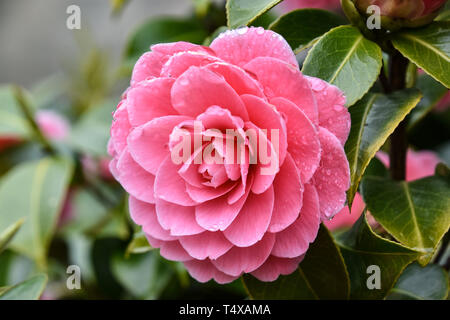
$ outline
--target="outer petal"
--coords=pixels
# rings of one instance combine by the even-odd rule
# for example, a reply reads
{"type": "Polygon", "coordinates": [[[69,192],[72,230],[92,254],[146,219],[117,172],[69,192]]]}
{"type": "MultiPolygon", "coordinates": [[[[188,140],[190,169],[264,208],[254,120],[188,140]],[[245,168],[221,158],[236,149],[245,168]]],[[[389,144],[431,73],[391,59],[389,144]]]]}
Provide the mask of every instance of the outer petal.
{"type": "Polygon", "coordinates": [[[303,255],[307,250],[309,246],[315,239],[321,222],[320,218],[319,199],[314,186],[307,184],[305,187],[302,210],[298,219],[290,226],[284,230],[276,234],[276,240],[272,251],[272,255],[283,258],[294,258],[303,255]]]}
{"type": "Polygon", "coordinates": [[[160,251],[161,256],[169,260],[175,261],[179,261],[183,262],[192,260],[192,258],[184,249],[181,245],[178,240],[174,240],[176,241],[166,241],[161,244],[160,251]]]}
{"type": "Polygon", "coordinates": [[[173,55],[180,52],[189,51],[196,52],[200,52],[212,55],[216,54],[209,47],[193,44],[188,42],[180,41],[178,42],[164,43],[153,45],[151,47],[152,52],[156,52],[163,55],[173,55]]]}
{"type": "Polygon", "coordinates": [[[348,137],[351,122],[350,115],[345,105],[345,98],[342,92],[336,87],[320,79],[311,77],[306,77],[310,83],[317,102],[319,117],[319,125],[325,128],[335,135],[340,141],[342,145],[344,145],[348,137]]]}
{"type": "Polygon", "coordinates": [[[318,111],[316,101],[309,82],[302,74],[297,67],[295,67],[277,59],[265,57],[261,57],[253,60],[243,68],[256,75],[257,79],[264,87],[265,93],[268,98],[282,97],[291,101],[299,107],[308,117],[314,124],[318,124],[318,111]]]}
{"type": "Polygon", "coordinates": [[[189,119],[188,117],[182,116],[165,116],[167,117],[156,118],[144,125],[136,128],[131,132],[128,138],[128,144],[130,153],[137,163],[138,163],[146,170],[155,175],[162,162],[170,153],[168,145],[173,128],[181,122],[189,119]]]}
{"type": "Polygon", "coordinates": [[[241,67],[255,58],[260,57],[273,57],[298,67],[296,58],[292,50],[286,41],[278,34],[272,31],[261,28],[245,27],[235,30],[229,30],[221,34],[211,43],[210,47],[216,52],[217,56],[226,61],[241,67]]]}
{"type": "Polygon", "coordinates": [[[184,206],[192,206],[196,204],[196,202],[190,198],[186,190],[186,184],[183,178],[179,176],[178,172],[179,166],[175,165],[169,155],[162,163],[157,172],[155,182],[155,197],[165,200],[165,201],[184,206]]]}
{"type": "Polygon", "coordinates": [[[268,228],[272,215],[274,203],[274,195],[273,186],[263,193],[258,195],[253,193],[250,193],[245,204],[239,214],[230,226],[224,231],[224,235],[235,245],[239,247],[249,247],[262,239],[268,228]]]}
{"type": "Polygon", "coordinates": [[[115,168],[113,167],[114,163],[111,164],[112,171],[114,175],[120,182],[124,189],[133,196],[142,201],[153,203],[155,202],[154,193],[154,188],[155,176],[151,174],[138,165],[131,156],[127,148],[126,148],[120,157],[115,168]]]}
{"type": "Polygon", "coordinates": [[[178,78],[172,88],[172,103],[175,109],[181,114],[195,117],[214,105],[227,109],[235,116],[239,116],[244,120],[248,120],[248,115],[244,105],[240,98],[231,86],[226,82],[224,78],[213,72],[205,68],[201,68],[192,66],[178,78]]]}
{"type": "Polygon", "coordinates": [[[232,276],[238,276],[244,273],[249,273],[260,267],[268,258],[273,247],[275,235],[268,232],[261,241],[252,246],[243,248],[238,247],[234,247],[216,260],[211,261],[220,271],[232,276]]]}
{"type": "Polygon", "coordinates": [[[299,264],[303,258],[303,256],[291,259],[285,258],[279,258],[274,256],[270,256],[265,263],[256,270],[251,273],[254,276],[261,281],[269,282],[274,281],[281,275],[288,275],[292,273],[297,269],[299,264]]]}
{"type": "Polygon", "coordinates": [[[174,236],[179,236],[192,235],[201,233],[206,230],[199,226],[195,219],[195,207],[191,206],[182,206],[165,201],[161,199],[156,199],[156,211],[158,220],[162,227],[168,230],[170,230],[170,234],[174,236]]]}
{"type": "Polygon", "coordinates": [[[233,281],[239,277],[236,276],[234,277],[226,274],[220,271],[208,260],[202,260],[204,261],[196,260],[192,260],[184,263],[184,264],[190,275],[198,281],[203,283],[207,282],[213,278],[217,283],[222,284],[228,283],[233,281]]]}
{"type": "Polygon", "coordinates": [[[274,207],[269,227],[269,232],[278,232],[284,229],[293,223],[297,219],[302,208],[304,187],[301,181],[299,173],[291,156],[290,157],[289,153],[284,163],[274,181],[273,187],[274,189],[274,207]]]}
{"type": "Polygon", "coordinates": [[[352,210],[350,211],[348,206],[344,207],[341,211],[332,218],[332,220],[328,220],[324,221],[324,223],[328,229],[333,231],[342,228],[347,228],[352,226],[359,218],[364,211],[365,205],[360,194],[356,193],[352,206],[352,210]]]}
{"type": "Polygon", "coordinates": [[[143,81],[137,86],[129,90],[127,94],[127,103],[130,123],[134,126],[140,126],[150,121],[155,118],[171,115],[176,115],[178,114],[173,108],[171,104],[171,98],[170,94],[174,79],[168,78],[155,78],[155,79],[143,81]]]}
{"type": "Polygon", "coordinates": [[[183,73],[191,66],[204,66],[211,63],[221,61],[220,59],[214,56],[200,52],[187,51],[178,53],[169,58],[169,59],[164,65],[161,72],[161,76],[166,77],[170,77],[177,78],[183,73]]]}
{"type": "Polygon", "coordinates": [[[126,101],[121,101],[113,115],[113,121],[111,127],[111,139],[113,148],[118,155],[120,155],[127,145],[127,138],[130,131],[131,127],[128,116],[127,106],[126,101]]]}
{"type": "Polygon", "coordinates": [[[168,231],[162,228],[157,219],[156,214],[155,207],[153,204],[149,204],[145,202],[140,201],[135,198],[131,196],[129,199],[129,209],[131,217],[135,223],[142,226],[144,232],[152,237],[157,239],[166,241],[175,240],[176,238],[170,235],[168,231]]]}
{"type": "Polygon", "coordinates": [[[207,231],[197,235],[181,237],[179,240],[184,249],[195,259],[203,260],[207,258],[216,259],[224,254],[233,247],[233,244],[228,241],[220,231],[216,232],[211,232],[207,231]]]}
{"type": "Polygon", "coordinates": [[[146,52],[139,58],[134,67],[131,79],[131,86],[135,85],[140,82],[153,77],[159,77],[161,69],[166,59],[162,54],[154,52],[146,52]]]}
{"type": "Polygon", "coordinates": [[[339,140],[325,128],[320,128],[319,133],[320,140],[323,152],[319,168],[314,175],[313,179],[319,196],[322,219],[330,219],[344,207],[346,199],[346,192],[350,185],[350,173],[348,161],[344,150],[339,140]]]}
{"type": "Polygon", "coordinates": [[[321,150],[320,142],[317,130],[315,127],[303,112],[287,99],[281,98],[275,98],[270,101],[275,105],[279,112],[285,115],[286,119],[288,150],[299,170],[302,182],[307,183],[311,178],[318,167],[320,162],[321,150]]]}

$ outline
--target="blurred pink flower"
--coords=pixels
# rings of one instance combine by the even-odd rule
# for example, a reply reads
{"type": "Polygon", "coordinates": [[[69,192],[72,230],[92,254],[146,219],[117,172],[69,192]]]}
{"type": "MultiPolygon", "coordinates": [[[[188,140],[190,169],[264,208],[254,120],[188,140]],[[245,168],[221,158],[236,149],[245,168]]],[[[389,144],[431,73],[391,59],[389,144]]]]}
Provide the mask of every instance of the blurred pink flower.
{"type": "Polygon", "coordinates": [[[39,110],[36,114],[36,121],[40,129],[44,135],[49,139],[55,141],[59,141],[64,140],[68,136],[69,130],[69,125],[66,119],[59,114],[53,111],[47,110],[39,110]]]}
{"type": "MultiPolygon", "coordinates": [[[[408,150],[407,157],[406,180],[411,181],[434,175],[435,167],[441,161],[436,154],[430,151],[420,151],[416,152],[412,150],[408,150]]],[[[348,206],[343,209],[331,220],[323,222],[331,230],[335,230],[347,227],[351,227],[361,215],[364,209],[365,205],[361,196],[359,193],[356,193],[351,212],[350,214],[348,206]]],[[[377,158],[389,169],[389,155],[381,151],[377,152],[377,158]]]]}
{"type": "Polygon", "coordinates": [[[340,4],[340,0],[284,0],[280,5],[283,11],[284,11],[288,12],[296,9],[311,8],[315,8],[329,10],[334,10],[340,7],[341,3],[340,4]]]}
{"type": "Polygon", "coordinates": [[[446,0],[377,0],[354,0],[357,6],[362,12],[366,12],[367,8],[372,5],[376,5],[380,7],[381,11],[381,15],[396,19],[405,19],[414,20],[422,18],[434,13],[440,9],[445,4],[446,0]]]}
{"type": "Polygon", "coordinates": [[[274,281],[279,275],[293,272],[316,237],[321,220],[329,219],[343,208],[349,183],[349,168],[343,147],[350,129],[350,118],[343,94],[335,87],[321,80],[303,76],[291,48],[279,34],[259,28],[242,28],[222,33],[207,47],[181,42],[155,45],[139,59],[134,68],[130,86],[114,114],[109,151],[113,158],[110,167],[115,177],[130,194],[129,210],[133,220],[142,227],[153,247],[160,248],[160,254],[169,260],[182,261],[191,275],[202,283],[211,279],[221,283],[227,283],[248,272],[263,281],[274,281]],[[275,157],[274,161],[264,165],[261,159],[252,164],[248,158],[256,153],[258,146],[242,135],[249,130],[259,131],[258,139],[275,157]],[[188,147],[194,140],[194,149],[182,163],[174,163],[173,156],[179,153],[180,132],[189,139],[188,147]],[[214,161],[196,162],[197,154],[203,155],[207,149],[214,161]],[[232,150],[223,147],[223,140],[235,141],[235,137],[242,137],[232,150]],[[234,156],[240,149],[244,157],[237,163],[234,156]],[[195,146],[196,137],[211,137],[195,146]],[[273,164],[276,170],[264,173],[268,166],[273,164]],[[232,129],[236,135],[231,135],[226,129],[232,129]],[[195,131],[199,122],[201,130],[195,131]]]}

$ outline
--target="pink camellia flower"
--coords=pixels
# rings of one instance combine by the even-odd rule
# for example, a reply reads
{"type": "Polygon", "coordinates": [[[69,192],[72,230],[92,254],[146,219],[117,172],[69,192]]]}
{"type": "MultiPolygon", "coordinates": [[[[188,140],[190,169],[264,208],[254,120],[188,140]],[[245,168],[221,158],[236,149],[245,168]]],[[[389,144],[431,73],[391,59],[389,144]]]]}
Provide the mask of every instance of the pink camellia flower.
{"type": "Polygon", "coordinates": [[[283,10],[286,11],[291,11],[296,9],[309,8],[314,8],[323,9],[334,10],[340,7],[340,4],[341,6],[340,0],[285,0],[280,4],[283,10]]]}
{"type": "MultiPolygon", "coordinates": [[[[420,151],[416,152],[412,150],[408,150],[406,168],[406,180],[411,181],[434,175],[436,165],[441,161],[436,154],[430,151],[420,151]]],[[[355,196],[351,212],[349,210],[348,205],[331,220],[323,222],[330,230],[335,230],[347,227],[351,227],[358,219],[364,210],[365,204],[360,194],[358,192],[355,196]]],[[[381,151],[377,152],[377,157],[388,169],[389,165],[389,155],[381,151]]]]}
{"type": "Polygon", "coordinates": [[[430,22],[437,14],[441,7],[445,4],[446,0],[353,0],[360,11],[366,13],[367,7],[375,5],[381,8],[381,15],[390,19],[401,19],[412,22],[412,24],[407,26],[419,26],[430,22]]]}
{"type": "Polygon", "coordinates": [[[243,28],[222,33],[207,47],[181,42],[155,45],[139,59],[134,68],[130,85],[114,114],[108,151],[113,157],[110,167],[112,173],[130,195],[129,206],[131,218],[143,228],[152,247],[160,248],[160,254],[169,260],[182,261],[191,275],[201,283],[213,279],[220,283],[229,283],[244,273],[250,273],[262,281],[273,281],[281,274],[289,274],[293,272],[316,237],[320,222],[331,218],[344,207],[349,183],[349,167],[343,147],[349,133],[350,119],[343,94],[335,87],[321,80],[302,76],[294,54],[287,43],[280,35],[262,28],[243,28]],[[174,161],[179,152],[180,138],[191,138],[193,149],[181,163],[174,161]],[[262,147],[270,151],[270,164],[261,158],[251,161],[262,147]],[[250,139],[246,132],[257,132],[257,141],[250,139]],[[232,141],[234,149],[225,147],[223,141],[232,141]],[[202,162],[196,161],[199,155],[206,155],[202,162]],[[276,169],[266,171],[273,164],[276,169]]]}
{"type": "Polygon", "coordinates": [[[41,110],[36,113],[36,121],[38,125],[44,136],[51,140],[55,141],[59,141],[64,140],[67,136],[69,132],[69,125],[65,118],[55,112],[48,110],[41,110]]]}

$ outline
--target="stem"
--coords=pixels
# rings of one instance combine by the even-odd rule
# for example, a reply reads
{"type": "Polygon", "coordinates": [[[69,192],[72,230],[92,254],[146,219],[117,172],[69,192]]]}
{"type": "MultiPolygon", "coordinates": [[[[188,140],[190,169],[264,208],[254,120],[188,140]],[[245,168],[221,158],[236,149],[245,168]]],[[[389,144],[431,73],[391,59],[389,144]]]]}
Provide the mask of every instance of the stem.
{"type": "MultiPolygon", "coordinates": [[[[392,179],[397,180],[405,180],[406,174],[406,156],[408,144],[407,139],[407,134],[406,130],[407,126],[407,122],[405,118],[399,125],[392,134],[390,138],[390,170],[392,179]]],[[[389,93],[406,88],[406,74],[409,61],[401,55],[397,50],[391,56],[389,78],[389,86],[385,86],[385,92],[389,93]]]]}
{"type": "Polygon", "coordinates": [[[13,88],[15,98],[23,114],[29,123],[38,140],[42,145],[45,151],[51,154],[55,154],[54,148],[41,131],[35,119],[34,114],[31,107],[29,102],[25,96],[22,89],[18,86],[14,86],[14,90],[13,88]]]}

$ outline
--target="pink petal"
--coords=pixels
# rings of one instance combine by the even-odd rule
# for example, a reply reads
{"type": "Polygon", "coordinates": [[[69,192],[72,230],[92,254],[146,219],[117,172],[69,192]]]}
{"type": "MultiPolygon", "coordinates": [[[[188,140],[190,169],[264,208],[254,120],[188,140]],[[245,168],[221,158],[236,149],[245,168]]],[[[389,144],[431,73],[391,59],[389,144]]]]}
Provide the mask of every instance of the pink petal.
{"type": "Polygon", "coordinates": [[[250,190],[250,185],[246,189],[245,194],[237,201],[230,205],[227,200],[228,198],[226,194],[220,197],[204,203],[202,203],[196,206],[196,220],[199,225],[204,228],[211,231],[224,230],[231,224],[239,213],[243,206],[249,194],[250,190]]]}
{"type": "Polygon", "coordinates": [[[208,187],[204,186],[203,188],[196,187],[186,183],[186,190],[189,195],[191,199],[198,203],[203,203],[207,201],[215,199],[227,193],[236,186],[236,182],[232,181],[228,181],[228,182],[216,188],[212,187],[208,187]]]}
{"type": "Polygon", "coordinates": [[[155,176],[146,171],[135,162],[131,156],[127,148],[126,148],[118,160],[115,169],[113,163],[111,166],[112,170],[111,171],[126,191],[139,200],[151,203],[155,203],[154,192],[154,188],[155,176]]]}
{"type": "Polygon", "coordinates": [[[112,144],[116,153],[120,155],[127,145],[127,138],[131,128],[129,121],[126,101],[122,100],[118,107],[113,115],[113,121],[111,127],[111,136],[112,144]]]}
{"type": "Polygon", "coordinates": [[[277,59],[263,57],[255,59],[246,65],[245,69],[255,74],[259,82],[263,85],[266,95],[269,99],[279,97],[286,98],[298,106],[314,124],[318,124],[318,110],[314,95],[309,82],[302,74],[297,67],[295,67],[277,59]]]}
{"type": "Polygon", "coordinates": [[[262,239],[268,228],[271,219],[274,203],[274,192],[272,186],[268,190],[261,194],[250,193],[245,204],[230,226],[224,230],[224,234],[228,240],[238,247],[249,247],[262,239]]]}
{"type": "Polygon", "coordinates": [[[220,271],[232,276],[238,276],[244,273],[249,273],[260,267],[268,258],[273,247],[275,239],[275,234],[267,233],[262,240],[258,242],[253,246],[241,248],[242,247],[234,247],[216,260],[211,261],[220,271]]]}
{"type": "Polygon", "coordinates": [[[156,212],[158,220],[161,225],[164,229],[170,230],[170,234],[174,236],[179,236],[192,235],[201,233],[206,230],[199,226],[195,219],[195,207],[191,206],[181,206],[165,201],[161,199],[156,199],[156,212]]]}
{"type": "Polygon", "coordinates": [[[303,256],[297,257],[292,259],[286,258],[281,258],[273,256],[270,256],[263,265],[256,270],[251,273],[254,276],[261,281],[268,282],[274,281],[281,275],[288,275],[292,273],[297,269],[299,264],[303,258],[303,256]]]}
{"type": "Polygon", "coordinates": [[[241,98],[246,106],[251,122],[261,129],[267,130],[267,137],[275,146],[278,145],[279,161],[280,166],[282,165],[286,156],[287,143],[286,128],[284,121],[280,113],[274,107],[263,100],[262,99],[252,95],[242,95],[241,98]],[[272,135],[272,130],[276,130],[278,133],[278,143],[275,143],[274,138],[272,135]]]}
{"type": "Polygon", "coordinates": [[[221,34],[211,43],[210,47],[216,52],[217,56],[226,61],[241,67],[255,58],[260,57],[271,57],[279,59],[294,66],[299,67],[296,58],[292,50],[286,41],[279,35],[272,31],[261,28],[242,28],[235,30],[229,30],[221,34]]]}
{"type": "Polygon", "coordinates": [[[169,231],[162,228],[157,219],[155,208],[155,205],[140,201],[130,195],[129,200],[129,209],[131,217],[136,224],[141,225],[144,232],[152,237],[157,239],[166,241],[171,240],[175,240],[176,238],[170,235],[169,231]]]}
{"type": "Polygon", "coordinates": [[[165,241],[165,242],[161,244],[160,251],[160,255],[165,258],[169,260],[175,261],[179,261],[183,262],[192,260],[192,258],[184,249],[179,242],[180,241],[174,240],[176,241],[165,241]]]}
{"type": "Polygon", "coordinates": [[[296,107],[293,103],[286,99],[282,98],[275,98],[270,101],[275,105],[279,112],[285,115],[286,119],[287,135],[288,151],[292,157],[300,173],[302,183],[307,183],[311,178],[318,167],[320,162],[321,150],[320,142],[316,128],[300,109],[296,107]]]}
{"type": "Polygon", "coordinates": [[[180,41],[179,42],[165,43],[157,44],[151,46],[151,50],[160,54],[165,55],[173,55],[180,52],[189,51],[196,52],[200,52],[212,55],[215,55],[214,51],[208,47],[194,44],[188,42],[180,41]]]}
{"type": "Polygon", "coordinates": [[[248,114],[242,101],[232,87],[226,82],[224,78],[213,72],[205,68],[201,68],[192,66],[178,78],[172,88],[172,103],[174,107],[180,114],[192,116],[196,116],[202,113],[211,106],[215,105],[229,110],[233,115],[241,117],[244,121],[248,119],[248,114]]]}
{"type": "Polygon", "coordinates": [[[302,208],[304,187],[301,181],[299,173],[291,156],[288,154],[284,163],[276,177],[273,184],[274,190],[274,199],[275,199],[273,212],[269,227],[269,232],[278,232],[288,227],[298,218],[301,208],[302,208]]]}
{"type": "Polygon", "coordinates": [[[191,66],[204,66],[211,63],[221,61],[220,59],[214,56],[200,52],[186,51],[188,52],[180,52],[172,56],[164,65],[161,72],[161,77],[170,77],[177,78],[183,73],[191,66]]]}
{"type": "Polygon", "coordinates": [[[133,86],[140,82],[153,77],[159,77],[161,69],[164,62],[167,58],[164,59],[164,55],[154,52],[146,52],[139,58],[134,67],[131,79],[131,85],[133,86]]]}
{"type": "Polygon", "coordinates": [[[186,268],[190,275],[198,281],[202,283],[208,282],[209,280],[214,279],[217,283],[222,284],[228,283],[233,281],[239,277],[230,276],[224,273],[219,271],[209,260],[202,260],[204,261],[196,260],[190,260],[192,261],[183,262],[186,268]]]}
{"type": "Polygon", "coordinates": [[[143,81],[137,86],[129,90],[127,94],[127,103],[130,123],[134,126],[140,126],[150,121],[155,118],[171,115],[176,115],[178,114],[173,108],[171,104],[171,96],[170,94],[174,79],[168,78],[155,78],[155,79],[143,81]]]}
{"type": "Polygon", "coordinates": [[[343,228],[348,228],[352,226],[359,218],[364,210],[365,205],[360,194],[356,192],[352,207],[351,213],[348,206],[346,206],[330,220],[325,220],[324,223],[328,229],[332,231],[337,230],[343,228]]]}
{"type": "Polygon", "coordinates": [[[243,127],[243,121],[239,118],[232,115],[230,111],[219,106],[211,106],[203,113],[198,116],[197,120],[201,121],[203,126],[207,129],[215,129],[219,130],[234,129],[238,129],[243,127]]]}
{"type": "Polygon", "coordinates": [[[203,260],[207,258],[216,259],[224,254],[233,247],[233,244],[228,241],[220,231],[216,232],[211,232],[207,231],[200,234],[196,235],[182,237],[181,236],[179,240],[184,249],[195,259],[203,260]]]}
{"type": "Polygon", "coordinates": [[[265,99],[265,97],[262,86],[245,71],[237,66],[228,63],[220,62],[216,62],[208,65],[205,68],[223,76],[227,83],[231,85],[238,95],[249,94],[257,96],[265,99]]]}
{"type": "Polygon", "coordinates": [[[330,219],[344,207],[346,200],[346,192],[350,185],[350,173],[348,161],[344,150],[339,140],[325,128],[319,128],[319,137],[323,152],[320,165],[313,178],[319,196],[322,219],[330,219]]]}
{"type": "Polygon", "coordinates": [[[152,174],[156,174],[156,173],[162,162],[169,154],[170,157],[170,151],[168,146],[170,137],[174,127],[183,121],[190,119],[184,116],[165,116],[167,117],[156,118],[142,126],[135,128],[130,134],[128,138],[128,144],[130,153],[137,163],[152,174]]]}
{"type": "Polygon", "coordinates": [[[180,177],[178,173],[179,165],[175,165],[169,155],[162,163],[158,170],[156,175],[154,192],[156,197],[172,203],[184,206],[192,206],[196,204],[196,202],[190,198],[186,190],[186,184],[183,178],[180,177]]]}
{"type": "Polygon", "coordinates": [[[344,145],[348,137],[351,122],[350,115],[345,105],[345,98],[342,92],[336,87],[320,79],[311,77],[306,77],[310,83],[317,102],[319,114],[319,125],[325,128],[335,135],[340,141],[342,145],[344,145]]]}
{"type": "Polygon", "coordinates": [[[314,186],[307,184],[305,187],[303,202],[303,206],[298,219],[290,226],[284,230],[276,234],[276,240],[272,251],[272,255],[282,258],[295,258],[305,253],[310,245],[315,239],[321,222],[320,218],[319,199],[314,186]]]}

